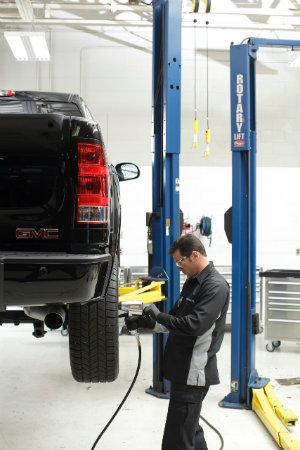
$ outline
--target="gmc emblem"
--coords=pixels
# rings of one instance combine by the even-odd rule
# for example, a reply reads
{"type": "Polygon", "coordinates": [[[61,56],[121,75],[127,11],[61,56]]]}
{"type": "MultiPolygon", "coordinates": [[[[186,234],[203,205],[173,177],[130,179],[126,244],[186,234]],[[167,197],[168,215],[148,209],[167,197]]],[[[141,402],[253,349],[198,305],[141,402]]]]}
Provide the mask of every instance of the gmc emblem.
{"type": "Polygon", "coordinates": [[[16,238],[19,239],[34,239],[32,238],[39,239],[58,239],[59,237],[58,235],[59,229],[40,229],[37,231],[33,228],[20,228],[16,229],[16,238]]]}

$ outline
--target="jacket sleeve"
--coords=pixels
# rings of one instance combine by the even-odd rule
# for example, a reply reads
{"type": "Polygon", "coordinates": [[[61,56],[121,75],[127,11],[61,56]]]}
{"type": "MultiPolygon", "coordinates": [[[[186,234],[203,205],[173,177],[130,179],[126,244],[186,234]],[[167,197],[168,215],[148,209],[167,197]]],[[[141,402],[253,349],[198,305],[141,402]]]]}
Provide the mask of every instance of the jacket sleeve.
{"type": "Polygon", "coordinates": [[[157,322],[156,321],[155,327],[154,325],[153,331],[157,333],[169,333],[169,330],[163,325],[157,322]]]}
{"type": "MultiPolygon", "coordinates": [[[[157,320],[153,329],[154,332],[159,333],[169,333],[169,329],[160,323],[158,323],[157,320]]],[[[171,316],[175,315],[175,307],[172,309],[170,309],[169,314],[165,314],[171,316]]]]}
{"type": "Polygon", "coordinates": [[[196,299],[194,304],[185,315],[173,315],[164,313],[160,313],[157,317],[157,322],[163,325],[172,333],[186,335],[200,336],[210,329],[221,314],[225,307],[227,310],[229,295],[229,288],[226,282],[223,283],[210,285],[205,289],[205,293],[200,296],[196,299]]]}

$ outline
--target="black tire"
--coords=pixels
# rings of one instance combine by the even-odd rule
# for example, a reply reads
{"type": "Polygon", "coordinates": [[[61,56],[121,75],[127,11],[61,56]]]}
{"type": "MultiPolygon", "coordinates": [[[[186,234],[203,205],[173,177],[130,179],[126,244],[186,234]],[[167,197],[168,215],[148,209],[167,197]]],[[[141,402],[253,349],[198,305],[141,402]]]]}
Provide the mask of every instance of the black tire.
{"type": "Polygon", "coordinates": [[[68,321],[69,325],[69,341],[70,361],[72,373],[75,380],[79,382],[112,382],[117,378],[119,370],[119,338],[118,315],[118,276],[119,264],[118,257],[115,255],[113,267],[107,293],[106,298],[88,302],[84,304],[70,304],[68,321]]]}

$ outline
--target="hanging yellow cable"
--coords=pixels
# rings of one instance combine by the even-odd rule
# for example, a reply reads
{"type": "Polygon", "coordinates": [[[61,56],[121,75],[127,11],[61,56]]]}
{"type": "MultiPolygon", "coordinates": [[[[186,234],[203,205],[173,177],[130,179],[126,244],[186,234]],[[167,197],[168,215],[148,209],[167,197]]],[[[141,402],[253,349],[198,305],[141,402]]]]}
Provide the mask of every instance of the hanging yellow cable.
{"type": "MultiPolygon", "coordinates": [[[[199,11],[200,1],[198,0],[193,0],[193,11],[194,13],[198,13],[199,11]]],[[[204,0],[205,4],[205,13],[209,13],[211,9],[211,0],[204,0]]]]}
{"type": "Polygon", "coordinates": [[[210,156],[210,141],[211,135],[209,125],[209,107],[208,78],[208,27],[209,23],[210,22],[206,21],[206,82],[207,80],[206,87],[207,90],[206,95],[206,114],[207,126],[205,135],[206,143],[206,147],[205,151],[204,156],[210,156]]]}
{"type": "Polygon", "coordinates": [[[194,148],[198,147],[198,129],[197,110],[197,93],[196,89],[197,83],[197,58],[196,27],[197,20],[195,16],[194,21],[194,112],[193,133],[193,146],[194,148]]]}
{"type": "Polygon", "coordinates": [[[211,0],[205,0],[205,13],[210,13],[211,7],[211,0]]]}
{"type": "MultiPolygon", "coordinates": [[[[193,140],[193,145],[195,148],[198,147],[198,131],[197,108],[197,93],[196,89],[197,77],[197,59],[196,26],[197,20],[195,14],[194,21],[194,105],[193,140]]],[[[209,125],[208,102],[208,26],[209,22],[206,20],[206,67],[207,89],[206,114],[207,126],[205,135],[206,145],[204,156],[210,156],[210,149],[209,147],[211,135],[209,125]]],[[[195,13],[199,12],[200,0],[193,0],[193,12],[195,13]]],[[[209,13],[211,9],[211,0],[204,0],[205,4],[205,13],[209,13]]]]}
{"type": "Polygon", "coordinates": [[[193,0],[193,12],[196,13],[199,11],[199,0],[193,0]]]}
{"type": "Polygon", "coordinates": [[[198,120],[196,118],[196,114],[195,117],[193,125],[193,129],[194,133],[193,138],[193,145],[195,148],[198,147],[198,120]]]}

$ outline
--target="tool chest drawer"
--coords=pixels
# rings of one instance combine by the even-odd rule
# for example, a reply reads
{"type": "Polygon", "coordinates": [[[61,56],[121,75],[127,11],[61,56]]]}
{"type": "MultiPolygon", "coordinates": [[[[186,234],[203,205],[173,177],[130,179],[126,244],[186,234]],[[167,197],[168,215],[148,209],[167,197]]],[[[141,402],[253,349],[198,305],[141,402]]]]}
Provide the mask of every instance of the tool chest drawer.
{"type": "Polygon", "coordinates": [[[291,340],[300,340],[300,271],[292,270],[269,270],[271,271],[261,272],[260,276],[265,278],[265,339],[291,340]]]}

